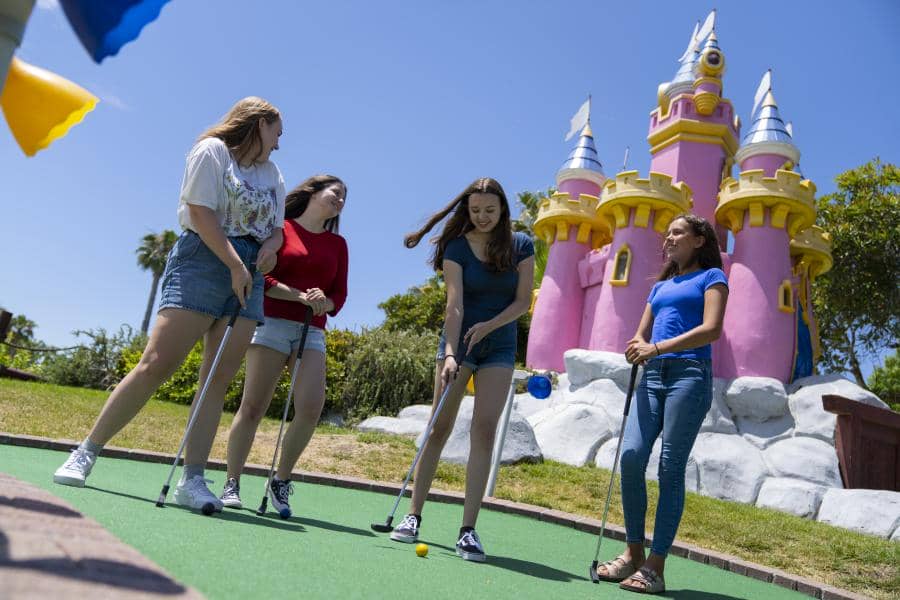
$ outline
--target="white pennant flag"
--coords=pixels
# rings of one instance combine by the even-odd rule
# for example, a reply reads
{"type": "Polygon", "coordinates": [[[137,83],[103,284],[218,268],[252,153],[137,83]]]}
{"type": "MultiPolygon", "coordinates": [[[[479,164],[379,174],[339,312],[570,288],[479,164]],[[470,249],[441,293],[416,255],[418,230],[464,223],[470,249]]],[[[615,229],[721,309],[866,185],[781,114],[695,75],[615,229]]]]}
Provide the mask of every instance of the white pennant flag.
{"type": "Polygon", "coordinates": [[[565,138],[565,142],[569,140],[577,133],[581,131],[588,122],[590,115],[590,98],[582,104],[582,105],[571,119],[570,122],[570,129],[565,138]]]}
{"type": "Polygon", "coordinates": [[[788,122],[785,127],[788,134],[790,136],[793,138],[793,129],[792,122],[788,122]]]}
{"type": "Polygon", "coordinates": [[[751,118],[754,116],[760,104],[764,100],[765,96],[771,89],[771,70],[770,68],[763,76],[757,89],[754,98],[752,109],[750,114],[751,118]]]}
{"type": "Polygon", "coordinates": [[[683,62],[692,56],[696,49],[697,43],[697,37],[700,26],[700,22],[698,20],[696,23],[688,45],[683,55],[679,58],[679,62],[683,62]]]}
{"type": "Polygon", "coordinates": [[[715,29],[716,15],[716,11],[714,8],[707,17],[697,33],[694,46],[695,50],[699,49],[700,45],[704,42],[715,29]]]}

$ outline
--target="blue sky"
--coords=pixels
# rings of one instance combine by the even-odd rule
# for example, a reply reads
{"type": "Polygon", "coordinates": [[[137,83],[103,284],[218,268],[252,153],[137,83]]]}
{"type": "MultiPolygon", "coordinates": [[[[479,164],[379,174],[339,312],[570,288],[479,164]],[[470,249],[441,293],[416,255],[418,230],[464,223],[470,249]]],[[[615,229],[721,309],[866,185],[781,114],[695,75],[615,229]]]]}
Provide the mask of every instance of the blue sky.
{"type": "MultiPolygon", "coordinates": [[[[708,2],[482,1],[427,2],[172,0],[138,38],[98,67],[85,53],[54,0],[39,0],[18,55],[80,84],[102,98],[96,110],[66,136],[32,158],[25,158],[6,127],[0,131],[0,160],[5,188],[0,226],[0,305],[35,320],[39,339],[58,346],[73,343],[72,330],[141,324],[152,276],[137,267],[134,251],[144,234],[177,228],[176,208],[185,155],[197,135],[244,95],[261,95],[276,104],[285,116],[281,149],[272,155],[291,187],[312,173],[329,172],[344,178],[350,189],[341,227],[350,247],[350,297],[332,326],[356,329],[383,321],[377,303],[426,279],[428,246],[405,250],[402,237],[479,175],[500,179],[510,196],[520,191],[546,189],[571,147],[563,141],[569,119],[589,92],[593,97],[592,129],[608,176],[620,170],[625,147],[631,146],[629,165],[645,174],[650,163],[646,135],[658,83],[671,79],[695,23],[714,6],[708,2]]],[[[765,68],[774,68],[774,90],[784,118],[793,121],[803,171],[824,194],[834,190],[833,176],[876,157],[900,163],[900,121],[897,117],[900,5],[890,0],[855,2],[763,2],[720,2],[717,32],[727,63],[724,90],[747,124],[753,93],[765,68]]]]}

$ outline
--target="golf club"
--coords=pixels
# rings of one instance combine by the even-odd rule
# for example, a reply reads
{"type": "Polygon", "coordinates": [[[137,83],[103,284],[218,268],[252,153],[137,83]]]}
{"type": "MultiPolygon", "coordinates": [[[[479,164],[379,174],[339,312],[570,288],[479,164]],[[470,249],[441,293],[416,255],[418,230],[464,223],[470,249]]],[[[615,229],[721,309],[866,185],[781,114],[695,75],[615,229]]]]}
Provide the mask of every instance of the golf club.
{"type": "MultiPolygon", "coordinates": [[[[213,378],[241,308],[240,303],[236,302],[236,307],[232,313],[216,353],[214,359],[204,383],[194,409],[191,415],[167,479],[156,502],[156,507],[163,507],[170,488],[171,481],[193,426],[199,414],[210,384],[213,378]]],[[[208,502],[201,507],[202,514],[209,516],[215,512],[215,504],[208,502]]]]}
{"type": "MultiPolygon", "coordinates": [[[[307,306],[304,323],[302,327],[302,331],[297,355],[294,361],[288,394],[284,404],[283,414],[276,442],[269,474],[267,479],[263,497],[260,505],[256,514],[262,516],[266,512],[268,500],[268,496],[273,476],[275,471],[275,467],[283,431],[293,397],[293,392],[297,375],[305,344],[312,314],[312,308],[307,306]]],[[[279,511],[279,515],[282,519],[286,519],[290,517],[290,510],[286,508],[279,511]]]]}
{"type": "MultiPolygon", "coordinates": [[[[404,494],[407,486],[414,472],[418,462],[428,440],[432,430],[452,386],[452,382],[448,382],[442,393],[438,403],[430,420],[425,431],[421,444],[414,458],[395,502],[384,523],[371,523],[371,529],[377,532],[386,533],[392,531],[392,524],[395,513],[404,494]]],[[[458,364],[463,364],[461,360],[458,364]]]]}
{"type": "Polygon", "coordinates": [[[590,578],[593,583],[600,583],[600,578],[597,572],[598,560],[605,529],[608,511],[610,503],[612,491],[615,479],[616,468],[618,463],[627,419],[634,390],[638,371],[638,365],[633,363],[630,375],[630,379],[623,414],[623,418],[621,426],[611,473],[609,487],[607,494],[595,555],[590,567],[590,578]]]}

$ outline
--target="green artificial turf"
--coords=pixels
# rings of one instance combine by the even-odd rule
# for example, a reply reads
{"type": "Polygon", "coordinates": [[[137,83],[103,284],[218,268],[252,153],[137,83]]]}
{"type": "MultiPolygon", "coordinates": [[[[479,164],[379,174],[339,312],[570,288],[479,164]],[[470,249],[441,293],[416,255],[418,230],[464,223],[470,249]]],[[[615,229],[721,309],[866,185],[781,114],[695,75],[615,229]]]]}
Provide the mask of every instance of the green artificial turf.
{"type": "MultiPolygon", "coordinates": [[[[271,512],[264,518],[255,515],[265,482],[261,477],[245,477],[242,482],[243,511],[229,510],[211,518],[173,505],[174,484],[167,508],[157,508],[154,503],[170,469],[167,465],[101,458],[83,490],[52,484],[52,473],[67,457],[61,452],[0,445],[0,470],[48,490],[67,501],[168,571],[173,577],[212,598],[291,597],[326,598],[513,598],[517,600],[561,598],[636,598],[611,583],[590,584],[588,572],[598,538],[569,528],[504,513],[482,510],[478,528],[488,554],[487,564],[468,563],[455,555],[454,548],[462,506],[429,502],[425,507],[421,540],[431,547],[427,558],[416,557],[414,545],[400,544],[370,530],[371,522],[383,522],[395,498],[384,494],[298,483],[291,501],[296,516],[284,522],[271,512]]],[[[666,569],[667,597],[685,600],[722,600],[732,598],[800,598],[799,593],[684,559],[670,557],[666,569]]],[[[610,559],[621,550],[621,543],[606,539],[600,559],[610,559]]],[[[220,491],[225,473],[208,471],[214,493],[220,491]]],[[[398,522],[408,502],[402,501],[397,514],[398,522]]]]}

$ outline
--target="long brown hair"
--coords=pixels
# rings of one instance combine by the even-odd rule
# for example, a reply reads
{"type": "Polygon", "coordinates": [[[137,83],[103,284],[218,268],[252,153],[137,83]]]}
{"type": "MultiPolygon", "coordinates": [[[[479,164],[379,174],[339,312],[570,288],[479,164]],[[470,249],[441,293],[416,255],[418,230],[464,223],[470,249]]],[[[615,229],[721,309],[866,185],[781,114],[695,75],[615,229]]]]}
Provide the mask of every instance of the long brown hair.
{"type": "Polygon", "coordinates": [[[404,237],[404,245],[408,248],[413,248],[420,242],[421,238],[449,214],[453,213],[444,225],[440,234],[431,240],[435,247],[430,263],[436,271],[442,270],[443,257],[448,243],[474,229],[469,214],[469,196],[477,193],[492,194],[500,198],[501,214],[498,222],[491,232],[485,249],[489,267],[495,271],[507,271],[513,267],[511,221],[509,205],[505,192],[499,182],[491,178],[479,178],[470,184],[445,207],[432,215],[421,229],[404,237]]]}
{"type": "MultiPolygon", "coordinates": [[[[689,213],[684,213],[675,217],[672,222],[680,219],[687,223],[693,235],[704,237],[704,244],[693,253],[691,264],[697,263],[702,269],[718,268],[722,269],[723,265],[716,233],[713,227],[705,218],[689,213]]],[[[671,278],[678,274],[679,270],[678,264],[673,260],[667,261],[656,281],[663,281],[671,278]]]]}
{"type": "Polygon", "coordinates": [[[238,101],[217,123],[206,130],[199,136],[198,141],[212,136],[221,139],[229,149],[232,154],[240,163],[249,158],[252,163],[258,158],[262,151],[262,140],[259,128],[259,120],[263,119],[270,124],[281,118],[278,109],[262,98],[251,96],[238,101]],[[255,149],[256,155],[248,156],[255,149]]]}
{"type": "MultiPolygon", "coordinates": [[[[345,202],[347,193],[347,186],[341,179],[332,175],[324,174],[311,176],[289,192],[285,198],[285,219],[294,219],[302,215],[307,208],[312,195],[336,183],[343,187],[345,202]]],[[[339,215],[326,220],[324,224],[325,230],[335,233],[339,230],[339,215]]]]}

